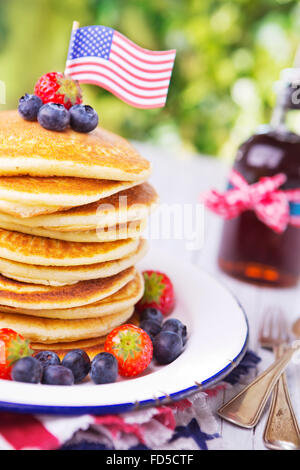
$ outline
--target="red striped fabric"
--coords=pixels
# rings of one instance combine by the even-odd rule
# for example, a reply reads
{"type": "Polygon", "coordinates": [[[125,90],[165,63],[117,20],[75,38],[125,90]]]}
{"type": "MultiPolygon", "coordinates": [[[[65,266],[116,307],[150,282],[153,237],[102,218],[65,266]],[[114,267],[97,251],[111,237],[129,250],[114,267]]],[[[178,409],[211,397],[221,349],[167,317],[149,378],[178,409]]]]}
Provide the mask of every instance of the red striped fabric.
{"type": "Polygon", "coordinates": [[[37,449],[50,450],[59,448],[60,443],[56,436],[48,431],[46,428],[35,416],[18,414],[1,413],[0,426],[0,434],[14,450],[29,449],[37,449]]]}
{"type": "Polygon", "coordinates": [[[65,443],[71,439],[77,431],[83,430],[88,431],[91,425],[94,433],[98,430],[100,434],[102,429],[105,436],[110,437],[112,441],[115,439],[122,439],[122,436],[129,435],[133,436],[139,443],[147,444],[151,436],[154,424],[157,420],[161,425],[160,430],[166,438],[170,438],[176,426],[176,424],[172,407],[163,406],[146,410],[141,410],[138,412],[121,415],[114,415],[94,416],[90,415],[74,416],[59,416],[37,415],[6,413],[0,413],[0,450],[20,450],[25,449],[54,450],[59,448],[65,443]]]}

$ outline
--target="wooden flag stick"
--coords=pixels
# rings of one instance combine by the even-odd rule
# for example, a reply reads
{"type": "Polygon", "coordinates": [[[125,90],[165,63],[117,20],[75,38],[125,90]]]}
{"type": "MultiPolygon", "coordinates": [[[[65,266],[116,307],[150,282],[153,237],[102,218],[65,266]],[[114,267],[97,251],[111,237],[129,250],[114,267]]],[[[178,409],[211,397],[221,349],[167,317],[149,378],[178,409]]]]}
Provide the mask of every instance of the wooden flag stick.
{"type": "Polygon", "coordinates": [[[75,35],[76,31],[79,27],[80,26],[79,22],[75,20],[74,22],[73,20],[72,29],[71,36],[69,46],[68,52],[68,56],[69,58],[69,54],[71,50],[72,40],[75,35]]]}
{"type": "Polygon", "coordinates": [[[79,27],[79,25],[80,25],[78,21],[73,21],[72,30],[72,31],[76,31],[79,27]]]}

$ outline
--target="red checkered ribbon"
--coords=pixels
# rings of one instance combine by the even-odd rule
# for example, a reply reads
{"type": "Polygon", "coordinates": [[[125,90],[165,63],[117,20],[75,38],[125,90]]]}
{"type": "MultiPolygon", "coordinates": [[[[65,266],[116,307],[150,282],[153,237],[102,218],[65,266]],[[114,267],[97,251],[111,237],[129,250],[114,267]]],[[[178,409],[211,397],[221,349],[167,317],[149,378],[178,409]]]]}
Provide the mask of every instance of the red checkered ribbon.
{"type": "Polygon", "coordinates": [[[209,209],[226,219],[230,219],[235,217],[247,210],[253,210],[261,221],[276,232],[281,233],[285,230],[288,224],[299,225],[299,218],[290,218],[290,202],[300,202],[300,189],[288,190],[277,190],[286,182],[287,178],[285,174],[281,173],[271,177],[263,177],[256,183],[249,185],[242,175],[235,170],[232,170],[229,176],[229,181],[233,187],[222,193],[212,190],[202,196],[202,200],[209,209]]]}

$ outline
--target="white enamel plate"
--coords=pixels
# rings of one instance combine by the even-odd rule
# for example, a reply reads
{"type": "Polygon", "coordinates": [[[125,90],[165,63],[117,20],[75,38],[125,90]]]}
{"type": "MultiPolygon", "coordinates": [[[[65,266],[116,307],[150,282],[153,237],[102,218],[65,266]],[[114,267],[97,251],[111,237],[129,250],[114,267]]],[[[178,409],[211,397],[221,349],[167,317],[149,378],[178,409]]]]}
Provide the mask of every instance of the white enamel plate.
{"type": "Polygon", "coordinates": [[[177,298],[177,306],[172,316],[178,318],[187,325],[189,337],[185,350],[179,358],[169,365],[158,367],[152,364],[143,375],[132,379],[121,379],[114,384],[96,385],[89,381],[83,384],[70,387],[24,384],[10,381],[0,380],[0,410],[36,413],[59,414],[77,414],[92,413],[99,414],[124,412],[142,406],[165,404],[172,400],[178,400],[202,388],[207,388],[223,378],[240,362],[246,350],[248,339],[248,326],[245,314],[241,306],[228,290],[206,273],[180,260],[152,250],[139,266],[140,269],[155,269],[165,272],[173,281],[177,298]]]}

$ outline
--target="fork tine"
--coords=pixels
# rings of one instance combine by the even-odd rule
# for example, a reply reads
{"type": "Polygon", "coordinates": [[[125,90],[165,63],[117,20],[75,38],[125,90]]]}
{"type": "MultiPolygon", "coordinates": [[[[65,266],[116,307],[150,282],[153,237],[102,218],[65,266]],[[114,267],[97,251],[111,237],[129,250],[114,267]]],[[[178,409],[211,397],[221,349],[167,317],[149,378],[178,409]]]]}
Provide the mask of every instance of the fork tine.
{"type": "Polygon", "coordinates": [[[264,313],[264,314],[261,320],[259,331],[259,337],[263,337],[268,335],[268,334],[267,330],[269,329],[270,313],[270,309],[267,309],[264,313]]]}
{"type": "Polygon", "coordinates": [[[260,345],[265,345],[266,339],[269,335],[270,327],[271,313],[269,307],[264,313],[264,314],[261,320],[259,331],[259,342],[262,344],[260,345]]]}
{"type": "Polygon", "coordinates": [[[263,317],[260,331],[259,336],[259,340],[262,346],[266,348],[271,348],[283,342],[287,342],[289,338],[288,331],[288,325],[284,313],[282,309],[277,307],[269,307],[265,312],[263,317]]]}
{"type": "Polygon", "coordinates": [[[272,321],[273,323],[272,315],[272,311],[270,307],[268,308],[267,308],[263,316],[261,323],[259,336],[261,337],[259,338],[267,338],[271,336],[272,332],[272,321]]]}
{"type": "Polygon", "coordinates": [[[287,319],[282,309],[280,309],[280,326],[281,338],[283,342],[284,342],[289,340],[289,331],[287,319]]]}
{"type": "Polygon", "coordinates": [[[284,319],[282,313],[282,312],[279,308],[278,313],[277,325],[278,331],[278,339],[282,342],[285,334],[284,331],[284,319]]]}
{"type": "Polygon", "coordinates": [[[273,330],[271,334],[271,339],[273,339],[273,344],[278,344],[282,342],[286,339],[283,311],[279,308],[274,309],[273,320],[273,330]]]}
{"type": "Polygon", "coordinates": [[[274,337],[274,331],[276,328],[276,322],[274,321],[276,317],[276,313],[275,313],[271,311],[270,318],[269,331],[269,335],[270,337],[274,337]]]}

